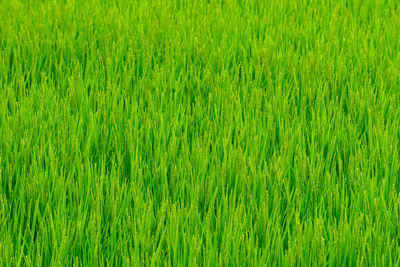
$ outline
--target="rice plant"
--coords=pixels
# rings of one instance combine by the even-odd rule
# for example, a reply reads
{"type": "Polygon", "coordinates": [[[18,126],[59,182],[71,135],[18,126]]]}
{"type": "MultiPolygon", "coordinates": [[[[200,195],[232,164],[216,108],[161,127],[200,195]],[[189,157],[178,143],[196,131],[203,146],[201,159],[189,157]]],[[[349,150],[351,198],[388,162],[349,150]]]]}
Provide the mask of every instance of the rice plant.
{"type": "Polygon", "coordinates": [[[0,0],[0,266],[400,266],[400,2],[395,0],[92,0],[0,0]]]}

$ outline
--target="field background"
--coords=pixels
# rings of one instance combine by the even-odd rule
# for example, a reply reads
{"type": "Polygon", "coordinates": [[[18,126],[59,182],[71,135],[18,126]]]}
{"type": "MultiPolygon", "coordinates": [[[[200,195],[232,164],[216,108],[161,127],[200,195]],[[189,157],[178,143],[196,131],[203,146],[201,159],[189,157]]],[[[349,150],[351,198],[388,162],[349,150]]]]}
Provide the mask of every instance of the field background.
{"type": "Polygon", "coordinates": [[[221,0],[197,1],[162,0],[158,1],[98,0],[0,0],[0,266],[116,265],[221,266],[295,265],[310,266],[400,266],[400,2],[395,0],[221,0]]]}

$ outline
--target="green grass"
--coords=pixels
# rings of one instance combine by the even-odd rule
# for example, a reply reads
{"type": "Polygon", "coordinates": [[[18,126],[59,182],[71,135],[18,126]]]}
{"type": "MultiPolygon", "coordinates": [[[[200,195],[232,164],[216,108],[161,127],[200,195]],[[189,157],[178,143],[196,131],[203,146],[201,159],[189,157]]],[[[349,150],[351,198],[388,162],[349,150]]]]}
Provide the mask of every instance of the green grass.
{"type": "Polygon", "coordinates": [[[177,266],[400,266],[400,3],[396,0],[220,0],[199,1],[193,0],[59,0],[0,0],[0,266],[94,266],[105,265],[122,266],[158,265],[177,266]]]}

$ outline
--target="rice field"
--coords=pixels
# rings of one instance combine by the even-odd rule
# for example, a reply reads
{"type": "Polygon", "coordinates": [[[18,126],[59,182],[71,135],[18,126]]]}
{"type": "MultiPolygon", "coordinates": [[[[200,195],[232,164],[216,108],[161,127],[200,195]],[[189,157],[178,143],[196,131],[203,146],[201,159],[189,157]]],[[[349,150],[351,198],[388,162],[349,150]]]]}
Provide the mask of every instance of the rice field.
{"type": "Polygon", "coordinates": [[[0,0],[0,266],[400,266],[400,1],[394,0],[104,0],[0,0]]]}

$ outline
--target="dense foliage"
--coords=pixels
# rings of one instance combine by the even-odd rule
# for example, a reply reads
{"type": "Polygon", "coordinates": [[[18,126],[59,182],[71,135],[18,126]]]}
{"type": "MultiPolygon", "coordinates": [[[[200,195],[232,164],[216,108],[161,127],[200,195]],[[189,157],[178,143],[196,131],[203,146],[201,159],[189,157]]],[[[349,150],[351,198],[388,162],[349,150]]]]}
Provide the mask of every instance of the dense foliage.
{"type": "Polygon", "coordinates": [[[4,266],[115,265],[230,266],[263,265],[372,266],[400,265],[400,3],[396,0],[220,0],[140,0],[0,0],[0,264],[4,266]]]}

